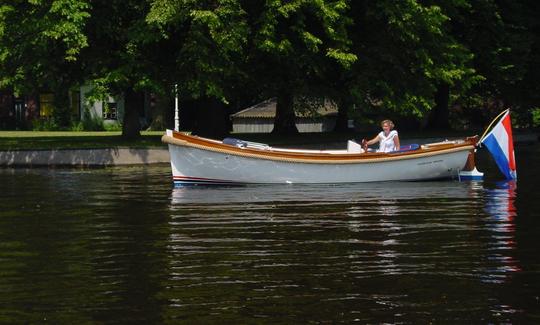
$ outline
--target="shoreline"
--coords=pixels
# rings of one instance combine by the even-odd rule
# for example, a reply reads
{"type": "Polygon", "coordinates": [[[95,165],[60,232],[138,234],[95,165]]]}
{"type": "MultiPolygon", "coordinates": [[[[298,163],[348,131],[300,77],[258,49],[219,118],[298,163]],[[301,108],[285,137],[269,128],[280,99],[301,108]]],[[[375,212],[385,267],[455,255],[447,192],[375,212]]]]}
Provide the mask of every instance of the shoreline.
{"type": "MultiPolygon", "coordinates": [[[[39,149],[29,150],[25,149],[21,150],[0,150],[0,168],[4,168],[21,167],[25,168],[40,167],[99,167],[141,165],[170,164],[170,157],[168,148],[136,148],[123,147],[119,148],[70,149],[39,149]]],[[[535,144],[539,142],[538,134],[514,134],[514,143],[522,145],[535,144]]],[[[297,145],[294,147],[317,149],[339,148],[345,145],[341,143],[328,143],[316,146],[312,145],[297,145]]],[[[425,138],[421,143],[444,141],[446,138],[425,138]]],[[[412,138],[402,140],[403,145],[414,143],[418,143],[418,139],[412,138]]],[[[451,136],[446,139],[453,140],[451,136]]]]}
{"type": "Polygon", "coordinates": [[[32,150],[18,150],[0,151],[0,167],[48,167],[57,166],[90,167],[124,166],[133,165],[148,165],[170,163],[170,156],[167,148],[148,148],[144,149],[126,148],[106,148],[102,149],[54,149],[32,150]]]}

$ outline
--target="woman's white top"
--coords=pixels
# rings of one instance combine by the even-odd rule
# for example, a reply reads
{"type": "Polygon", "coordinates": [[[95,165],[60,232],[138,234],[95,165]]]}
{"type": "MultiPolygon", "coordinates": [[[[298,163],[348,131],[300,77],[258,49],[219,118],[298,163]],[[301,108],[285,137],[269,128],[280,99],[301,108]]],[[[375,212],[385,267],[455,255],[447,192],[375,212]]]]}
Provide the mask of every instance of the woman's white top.
{"type": "Polygon", "coordinates": [[[393,130],[389,132],[388,136],[385,136],[384,131],[381,131],[378,136],[379,138],[379,152],[388,152],[397,150],[396,145],[395,147],[394,138],[399,135],[398,134],[396,130],[393,130]]]}

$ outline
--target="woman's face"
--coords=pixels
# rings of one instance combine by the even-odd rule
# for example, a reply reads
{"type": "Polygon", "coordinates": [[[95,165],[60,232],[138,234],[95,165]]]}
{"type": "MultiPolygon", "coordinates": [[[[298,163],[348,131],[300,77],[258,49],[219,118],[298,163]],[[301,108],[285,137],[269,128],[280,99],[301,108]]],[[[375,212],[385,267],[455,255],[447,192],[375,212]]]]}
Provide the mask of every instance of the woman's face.
{"type": "Polygon", "coordinates": [[[389,133],[391,129],[391,128],[389,124],[390,123],[383,123],[382,128],[385,133],[389,133]]]}

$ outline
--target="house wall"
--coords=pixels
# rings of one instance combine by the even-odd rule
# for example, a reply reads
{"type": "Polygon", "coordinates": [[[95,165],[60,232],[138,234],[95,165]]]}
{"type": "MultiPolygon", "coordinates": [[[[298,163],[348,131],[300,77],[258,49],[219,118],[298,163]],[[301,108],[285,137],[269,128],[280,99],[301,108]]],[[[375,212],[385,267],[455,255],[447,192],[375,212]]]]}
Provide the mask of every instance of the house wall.
{"type": "Polygon", "coordinates": [[[330,132],[334,129],[336,122],[335,118],[329,118],[319,119],[315,120],[306,118],[300,118],[296,120],[296,125],[300,133],[326,132],[330,132]]]}
{"type": "Polygon", "coordinates": [[[233,126],[233,133],[270,133],[273,128],[273,119],[267,119],[259,118],[261,119],[253,118],[234,118],[232,122],[233,126]]]}
{"type": "Polygon", "coordinates": [[[124,99],[121,97],[117,97],[109,96],[106,101],[101,101],[101,100],[93,102],[88,98],[88,94],[92,89],[92,85],[83,85],[80,89],[80,101],[81,103],[80,108],[81,112],[80,113],[81,118],[85,117],[84,111],[88,109],[88,111],[92,117],[98,117],[103,119],[105,123],[122,122],[123,118],[124,110],[124,99]],[[110,108],[106,109],[107,105],[110,108]]]}
{"type": "MultiPolygon", "coordinates": [[[[273,130],[274,122],[273,118],[234,118],[232,122],[233,126],[233,133],[269,133],[273,130]]],[[[295,121],[299,132],[303,133],[322,132],[329,132],[334,129],[336,122],[336,118],[325,118],[321,120],[316,120],[308,118],[299,118],[295,121]]]]}

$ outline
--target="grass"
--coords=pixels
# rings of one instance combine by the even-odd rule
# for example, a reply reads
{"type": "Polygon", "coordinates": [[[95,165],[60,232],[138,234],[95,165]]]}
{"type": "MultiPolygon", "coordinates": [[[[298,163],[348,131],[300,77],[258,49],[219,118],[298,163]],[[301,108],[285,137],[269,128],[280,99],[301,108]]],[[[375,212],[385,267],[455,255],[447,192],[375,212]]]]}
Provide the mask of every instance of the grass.
{"type": "Polygon", "coordinates": [[[166,147],[161,141],[161,136],[165,133],[160,131],[142,132],[140,139],[130,140],[123,139],[120,131],[79,132],[59,131],[55,132],[49,131],[0,131],[0,150],[28,150],[51,149],[82,149],[111,148],[128,147],[133,148],[166,147]]]}
{"type": "MultiPolygon", "coordinates": [[[[167,147],[161,141],[161,137],[165,131],[142,131],[140,139],[130,140],[122,139],[120,131],[73,132],[67,131],[0,131],[0,150],[29,150],[52,149],[86,149],[127,147],[132,148],[167,147]]],[[[316,145],[323,145],[333,143],[341,143],[345,144],[348,139],[357,139],[359,135],[351,133],[303,133],[289,136],[283,135],[261,134],[232,134],[229,136],[244,140],[265,143],[275,146],[316,145]]]]}

